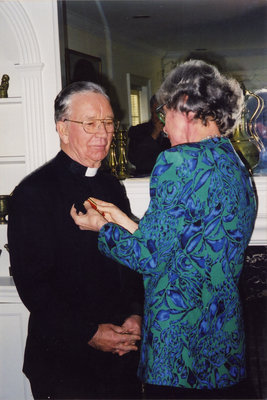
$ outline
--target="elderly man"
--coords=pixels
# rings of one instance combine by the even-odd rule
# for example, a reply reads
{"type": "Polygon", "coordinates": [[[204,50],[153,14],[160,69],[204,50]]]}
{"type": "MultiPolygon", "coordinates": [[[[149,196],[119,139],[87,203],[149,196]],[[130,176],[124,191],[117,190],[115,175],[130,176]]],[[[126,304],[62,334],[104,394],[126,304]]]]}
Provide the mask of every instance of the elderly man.
{"type": "Polygon", "coordinates": [[[15,283],[22,301],[30,311],[30,315],[23,370],[30,381],[34,399],[138,398],[140,394],[140,385],[136,377],[143,296],[143,288],[139,276],[102,256],[97,247],[97,233],[82,232],[75,226],[69,213],[72,203],[82,212],[84,201],[91,196],[112,202],[130,214],[129,203],[122,185],[112,176],[100,170],[101,161],[107,156],[116,124],[108,96],[100,86],[89,82],[75,82],[61,91],[55,101],[55,118],[57,131],[60,138],[61,150],[55,158],[25,178],[14,190],[9,218],[8,237],[12,269],[15,283]]]}

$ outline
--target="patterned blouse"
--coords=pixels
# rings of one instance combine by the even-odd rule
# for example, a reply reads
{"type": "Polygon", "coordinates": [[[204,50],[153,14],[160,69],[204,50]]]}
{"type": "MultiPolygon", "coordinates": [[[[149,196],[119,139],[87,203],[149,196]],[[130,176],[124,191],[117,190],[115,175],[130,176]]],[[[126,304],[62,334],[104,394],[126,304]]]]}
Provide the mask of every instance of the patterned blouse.
{"type": "Polygon", "coordinates": [[[210,389],[226,387],[238,382],[245,377],[245,362],[244,333],[238,287],[238,283],[243,263],[244,253],[252,234],[256,213],[256,202],[249,175],[227,138],[214,138],[195,143],[174,146],[160,154],[151,175],[150,190],[151,200],[147,211],[141,220],[137,231],[133,235],[118,225],[110,223],[104,225],[99,234],[99,249],[105,254],[143,275],[145,290],[145,306],[142,333],[141,355],[138,373],[141,380],[150,384],[202,389],[210,389]]]}

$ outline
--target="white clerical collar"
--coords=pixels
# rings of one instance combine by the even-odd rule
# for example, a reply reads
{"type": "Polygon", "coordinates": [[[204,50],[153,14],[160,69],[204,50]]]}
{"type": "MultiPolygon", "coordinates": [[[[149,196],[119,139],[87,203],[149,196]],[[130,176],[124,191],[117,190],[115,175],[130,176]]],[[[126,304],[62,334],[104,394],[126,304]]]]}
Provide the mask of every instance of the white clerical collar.
{"type": "Polygon", "coordinates": [[[98,168],[93,168],[87,167],[87,169],[85,173],[85,176],[90,177],[94,177],[96,174],[98,170],[98,168]]]}

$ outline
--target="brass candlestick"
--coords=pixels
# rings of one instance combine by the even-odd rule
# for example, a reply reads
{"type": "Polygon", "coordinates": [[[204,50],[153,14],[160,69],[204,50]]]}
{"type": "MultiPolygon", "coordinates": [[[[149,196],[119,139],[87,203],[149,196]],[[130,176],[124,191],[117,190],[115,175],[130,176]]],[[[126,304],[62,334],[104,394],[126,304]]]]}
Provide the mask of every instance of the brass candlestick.
{"type": "Polygon", "coordinates": [[[0,224],[7,224],[8,222],[6,217],[8,216],[8,205],[10,196],[8,195],[0,195],[0,224]]]}
{"type": "Polygon", "coordinates": [[[109,166],[113,175],[117,177],[117,163],[118,165],[116,154],[116,142],[115,135],[113,135],[113,139],[110,147],[109,160],[109,166]]]}
{"type": "Polygon", "coordinates": [[[127,164],[128,164],[126,155],[126,151],[127,139],[124,131],[119,131],[117,136],[118,146],[118,178],[121,179],[125,179],[128,177],[127,168],[127,164]]]}

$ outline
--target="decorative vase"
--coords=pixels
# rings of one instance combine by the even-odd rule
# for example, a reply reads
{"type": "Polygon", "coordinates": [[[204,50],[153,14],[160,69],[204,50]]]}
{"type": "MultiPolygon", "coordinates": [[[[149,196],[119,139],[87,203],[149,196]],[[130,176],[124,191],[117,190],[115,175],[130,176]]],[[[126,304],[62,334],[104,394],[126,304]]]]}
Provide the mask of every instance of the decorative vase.
{"type": "Polygon", "coordinates": [[[256,121],[261,112],[264,105],[263,100],[258,96],[252,92],[246,91],[245,100],[245,106],[242,113],[241,123],[239,125],[235,130],[232,138],[231,139],[233,146],[240,157],[251,173],[258,164],[259,163],[260,153],[264,148],[262,141],[259,136],[256,129],[256,121]],[[252,112],[247,107],[248,101],[251,97],[255,98],[257,103],[254,111],[253,109],[252,115],[248,115],[252,112]]]}

